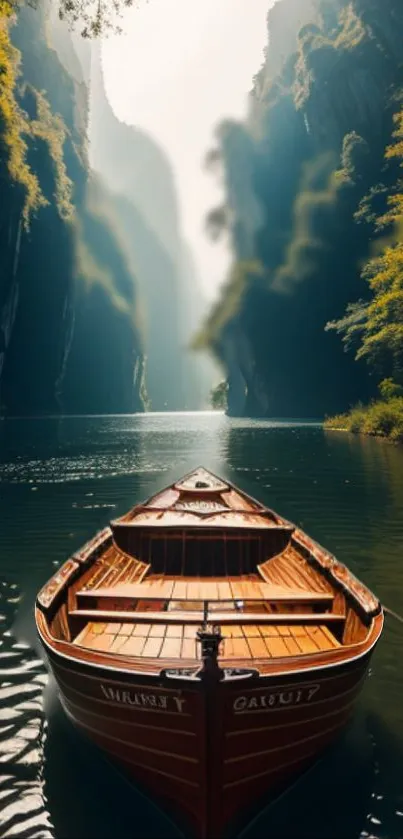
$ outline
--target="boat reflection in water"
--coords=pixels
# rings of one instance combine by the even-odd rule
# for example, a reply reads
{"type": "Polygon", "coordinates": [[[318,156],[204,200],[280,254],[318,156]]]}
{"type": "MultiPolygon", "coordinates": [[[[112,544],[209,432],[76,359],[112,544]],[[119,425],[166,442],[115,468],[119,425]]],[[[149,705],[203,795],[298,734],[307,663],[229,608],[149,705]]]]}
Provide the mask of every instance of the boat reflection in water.
{"type": "Polygon", "coordinates": [[[62,703],[67,715],[135,780],[146,788],[199,837],[219,837],[248,815],[257,802],[310,766],[346,725],[364,680],[371,655],[383,628],[383,613],[379,602],[343,565],[293,525],[225,481],[200,468],[116,520],[67,561],[38,594],[36,609],[37,628],[59,688],[62,703]]]}

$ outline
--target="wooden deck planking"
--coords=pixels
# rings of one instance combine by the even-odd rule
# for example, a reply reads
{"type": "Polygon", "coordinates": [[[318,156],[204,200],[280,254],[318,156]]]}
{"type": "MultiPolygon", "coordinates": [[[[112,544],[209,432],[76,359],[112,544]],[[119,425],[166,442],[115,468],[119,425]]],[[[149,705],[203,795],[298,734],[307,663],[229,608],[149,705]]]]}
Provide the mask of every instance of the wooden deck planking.
{"type": "Polygon", "coordinates": [[[146,637],[140,637],[130,636],[124,641],[122,645],[119,649],[119,654],[138,656],[142,655],[146,642],[146,637]]]}
{"type": "MultiPolygon", "coordinates": [[[[105,623],[95,621],[87,624],[74,641],[76,645],[100,651],[154,658],[200,658],[200,647],[197,643],[196,637],[198,625],[194,624],[105,623]]],[[[326,626],[311,624],[300,625],[262,624],[235,624],[223,625],[221,630],[224,639],[219,658],[232,658],[249,660],[303,655],[335,649],[341,645],[326,626]]]]}
{"type": "Polygon", "coordinates": [[[321,650],[325,650],[329,649],[329,642],[327,637],[322,633],[321,627],[317,626],[307,627],[307,633],[312,640],[317,646],[321,650]]]}
{"type": "Polygon", "coordinates": [[[160,654],[162,648],[163,642],[163,638],[148,637],[145,643],[145,645],[142,651],[142,657],[150,657],[157,658],[160,654]]]}
{"type": "Polygon", "coordinates": [[[111,640],[112,636],[104,634],[100,635],[95,635],[89,640],[90,644],[90,648],[99,651],[105,652],[109,652],[110,648],[111,640]]]}
{"type": "Polygon", "coordinates": [[[264,600],[259,584],[258,580],[242,580],[240,584],[243,595],[244,600],[260,598],[264,600]]]}
{"type": "Polygon", "coordinates": [[[233,658],[250,658],[250,650],[246,640],[244,637],[232,637],[233,651],[233,658]]]}
{"type": "Polygon", "coordinates": [[[184,637],[182,643],[181,654],[181,658],[200,658],[200,645],[196,641],[196,637],[190,638],[184,637]]]}
{"type": "Polygon", "coordinates": [[[247,639],[255,637],[261,638],[261,634],[260,627],[256,625],[247,625],[249,626],[244,626],[243,629],[244,634],[247,639]]]}
{"type": "Polygon", "coordinates": [[[222,658],[231,658],[236,657],[234,650],[234,645],[232,637],[225,637],[223,642],[222,651],[222,658]]]}
{"type": "Polygon", "coordinates": [[[267,560],[260,566],[259,571],[266,582],[276,585],[280,585],[286,588],[312,591],[318,594],[332,594],[333,590],[331,584],[323,578],[319,571],[309,564],[305,558],[297,552],[295,548],[288,546],[283,554],[275,556],[271,559],[267,560]]]}
{"type": "Polygon", "coordinates": [[[290,656],[297,656],[301,654],[301,650],[298,644],[297,639],[290,636],[283,639],[287,649],[290,656]]]}
{"type": "Polygon", "coordinates": [[[99,623],[94,623],[92,628],[92,632],[97,635],[99,634],[103,634],[105,630],[107,625],[106,623],[98,622],[99,623]]]}
{"type": "MultiPolygon", "coordinates": [[[[245,638],[244,629],[242,625],[238,624],[233,624],[232,627],[232,633],[231,637],[234,638],[245,638]]],[[[224,627],[221,627],[221,633],[223,628],[224,627]]]]}
{"type": "Polygon", "coordinates": [[[278,638],[268,637],[263,638],[268,652],[271,657],[286,657],[290,655],[290,654],[283,638],[277,637],[278,638]]]}
{"type": "Polygon", "coordinates": [[[134,582],[139,579],[146,566],[141,562],[140,561],[136,561],[131,572],[128,574],[127,578],[127,582],[134,582]]]}
{"type": "Polygon", "coordinates": [[[305,626],[301,625],[295,624],[289,626],[290,632],[293,637],[297,638],[306,634],[305,626]]]}
{"type": "Polygon", "coordinates": [[[132,630],[131,635],[135,637],[147,637],[149,632],[151,629],[151,624],[143,624],[139,623],[139,624],[132,625],[132,630]]]}
{"type": "Polygon", "coordinates": [[[212,588],[211,584],[202,580],[201,580],[198,585],[199,594],[201,599],[203,600],[215,599],[217,596],[217,587],[212,588]]]}
{"type": "Polygon", "coordinates": [[[252,658],[266,658],[268,650],[267,645],[267,639],[265,639],[261,637],[248,637],[247,639],[248,645],[250,649],[252,658]]]}
{"type": "Polygon", "coordinates": [[[217,582],[218,594],[218,598],[221,600],[225,600],[232,599],[232,594],[231,587],[228,581],[221,581],[221,580],[217,582]]]}
{"type": "MultiPolygon", "coordinates": [[[[152,583],[153,588],[150,591],[150,596],[154,596],[157,590],[158,592],[158,597],[163,597],[167,599],[171,599],[173,590],[175,585],[175,580],[166,579],[166,580],[155,582],[155,584],[152,583]]],[[[149,584],[148,579],[141,584],[149,584]]]]}
{"type": "Polygon", "coordinates": [[[314,653],[318,652],[319,648],[317,644],[306,634],[298,637],[297,641],[301,649],[301,653],[314,653]]]}
{"type": "Polygon", "coordinates": [[[328,640],[332,647],[337,648],[335,647],[340,647],[342,646],[338,640],[335,637],[328,627],[322,625],[321,628],[320,626],[322,632],[328,640]]]}
{"type": "Polygon", "coordinates": [[[111,639],[111,643],[109,651],[112,653],[119,653],[120,650],[123,645],[127,639],[127,636],[117,635],[111,639]]]}
{"type": "Polygon", "coordinates": [[[260,629],[262,636],[263,637],[278,637],[279,633],[279,627],[273,624],[271,624],[266,625],[262,625],[261,624],[260,629]]]}
{"type": "Polygon", "coordinates": [[[134,565],[137,566],[138,563],[130,557],[127,557],[125,562],[122,565],[121,569],[115,578],[114,584],[118,584],[121,579],[125,579],[129,570],[135,570],[131,567],[134,565]]]}
{"type": "Polygon", "coordinates": [[[241,585],[241,582],[230,578],[229,583],[231,590],[231,595],[234,600],[241,601],[244,599],[243,592],[241,585]]]}
{"type": "Polygon", "coordinates": [[[166,625],[162,624],[155,624],[151,626],[151,627],[149,635],[150,638],[163,638],[165,634],[166,630],[166,625]]]}
{"type": "Polygon", "coordinates": [[[182,637],[168,637],[166,636],[163,641],[163,645],[160,653],[160,657],[173,658],[181,658],[182,637]]]}
{"type": "Polygon", "coordinates": [[[79,645],[85,646],[85,641],[87,637],[91,632],[91,625],[89,622],[78,634],[74,640],[73,643],[79,645]]]}
{"type": "Polygon", "coordinates": [[[107,624],[105,629],[105,633],[108,634],[114,635],[119,634],[121,624],[112,622],[107,624]]]}
{"type": "Polygon", "coordinates": [[[187,594],[187,585],[186,581],[179,580],[174,583],[172,596],[173,600],[178,599],[186,598],[187,594]]]}
{"type": "Polygon", "coordinates": [[[183,639],[184,626],[180,624],[171,624],[173,625],[168,625],[166,630],[165,637],[168,638],[178,638],[183,639]]]}
{"type": "Polygon", "coordinates": [[[210,580],[204,584],[207,590],[207,599],[212,600],[219,600],[220,598],[219,590],[217,582],[214,580],[210,580]]]}
{"type": "Polygon", "coordinates": [[[278,625],[277,629],[280,636],[290,636],[291,632],[290,631],[290,626],[288,625],[278,625]]]}
{"type": "Polygon", "coordinates": [[[117,586],[123,581],[124,583],[131,582],[139,578],[147,567],[143,562],[122,552],[116,545],[111,545],[95,562],[93,567],[91,576],[86,581],[81,590],[82,592],[87,591],[96,592],[98,588],[117,586]]]}

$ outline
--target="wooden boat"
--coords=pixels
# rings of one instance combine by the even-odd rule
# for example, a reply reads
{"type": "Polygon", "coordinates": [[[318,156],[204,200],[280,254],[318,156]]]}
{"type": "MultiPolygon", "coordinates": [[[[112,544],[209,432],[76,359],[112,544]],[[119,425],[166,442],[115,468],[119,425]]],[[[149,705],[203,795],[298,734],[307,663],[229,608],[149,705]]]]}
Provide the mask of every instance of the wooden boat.
{"type": "Polygon", "coordinates": [[[238,822],[258,800],[310,765],[337,736],[350,716],[383,625],[383,611],[377,598],[331,555],[294,526],[229,483],[199,468],[115,521],[69,558],[38,594],[35,620],[68,717],[139,783],[164,803],[168,810],[184,818],[197,837],[220,837],[238,822]]]}

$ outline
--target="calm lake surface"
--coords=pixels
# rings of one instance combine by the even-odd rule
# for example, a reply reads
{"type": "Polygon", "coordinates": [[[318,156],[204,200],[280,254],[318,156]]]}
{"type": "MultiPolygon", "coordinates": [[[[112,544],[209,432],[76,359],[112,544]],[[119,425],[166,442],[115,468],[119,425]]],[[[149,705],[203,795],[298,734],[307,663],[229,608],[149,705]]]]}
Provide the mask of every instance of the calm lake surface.
{"type": "MultiPolygon", "coordinates": [[[[34,632],[33,605],[36,591],[65,558],[111,519],[200,463],[226,477],[308,531],[349,566],[391,608],[403,615],[403,449],[374,440],[323,431],[318,423],[231,420],[219,414],[200,413],[1,421],[0,428],[0,836],[69,839],[112,839],[142,837],[174,837],[180,834],[151,803],[134,790],[73,731],[60,709],[53,682],[48,676],[34,632]]],[[[243,835],[247,837],[323,837],[327,839],[353,839],[360,837],[399,839],[403,836],[403,625],[389,619],[352,726],[341,741],[286,797],[261,814],[243,835]]]]}

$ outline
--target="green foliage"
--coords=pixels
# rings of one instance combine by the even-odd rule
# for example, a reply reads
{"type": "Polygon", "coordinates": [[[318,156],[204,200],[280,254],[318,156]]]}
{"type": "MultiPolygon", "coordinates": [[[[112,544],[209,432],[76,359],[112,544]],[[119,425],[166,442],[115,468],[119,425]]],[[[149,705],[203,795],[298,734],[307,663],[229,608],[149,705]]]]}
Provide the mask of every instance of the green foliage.
{"type": "Polygon", "coordinates": [[[336,206],[339,184],[334,175],[334,160],[333,155],[323,155],[316,160],[304,166],[299,189],[292,210],[292,222],[291,235],[284,254],[284,262],[277,269],[273,276],[271,283],[272,290],[291,294],[296,284],[312,277],[318,260],[323,252],[323,238],[317,235],[317,229],[318,219],[322,225],[325,219],[332,219],[336,206]]]}
{"type": "Polygon", "coordinates": [[[67,130],[64,122],[60,115],[53,114],[44,92],[33,91],[36,101],[37,117],[29,123],[30,134],[33,138],[42,140],[47,145],[54,172],[55,182],[55,190],[54,199],[60,216],[65,220],[71,220],[73,213],[73,184],[67,173],[67,169],[64,157],[64,145],[67,134],[67,130]]]}
{"type": "Polygon", "coordinates": [[[343,430],[351,432],[389,438],[391,440],[397,442],[403,442],[403,397],[396,396],[388,399],[371,403],[368,407],[358,406],[346,414],[339,415],[325,421],[324,428],[331,430],[343,430]]]}
{"type": "Polygon", "coordinates": [[[356,355],[357,359],[363,358],[380,373],[390,373],[398,380],[403,380],[403,243],[392,247],[387,247],[382,256],[371,259],[365,268],[363,275],[368,281],[373,294],[373,299],[368,307],[361,345],[356,355]]]}
{"type": "Polygon", "coordinates": [[[336,177],[342,184],[347,182],[354,184],[362,180],[369,162],[370,162],[370,151],[368,143],[357,132],[353,131],[344,136],[341,158],[341,169],[336,173],[336,177]]]}
{"type": "Polygon", "coordinates": [[[397,113],[394,117],[394,122],[396,127],[393,136],[395,142],[390,146],[388,148],[386,152],[386,158],[389,159],[397,158],[401,166],[403,167],[403,110],[397,113]]]}
{"type": "Polygon", "coordinates": [[[25,137],[30,136],[30,127],[29,122],[19,105],[17,99],[17,81],[19,73],[20,53],[11,43],[9,30],[10,20],[7,4],[3,2],[0,6],[0,177],[2,181],[10,179],[19,189],[22,196],[22,214],[25,227],[28,227],[31,216],[48,203],[41,192],[38,176],[33,173],[27,162],[28,146],[25,137]]]}
{"type": "Polygon", "coordinates": [[[353,3],[349,2],[341,11],[339,21],[339,30],[335,42],[337,48],[343,48],[352,51],[358,47],[368,36],[368,32],[363,20],[362,16],[355,11],[353,3]]]}
{"type": "Polygon", "coordinates": [[[0,173],[3,169],[2,177],[11,180],[20,190],[23,197],[22,215],[25,227],[29,227],[32,216],[54,199],[60,216],[66,220],[72,218],[72,182],[68,176],[64,156],[64,145],[67,134],[67,129],[60,115],[53,114],[44,91],[40,92],[28,85],[18,87],[21,55],[19,50],[12,45],[10,37],[10,14],[5,3],[0,6],[0,173]],[[55,187],[55,196],[45,197],[38,176],[28,162],[30,150],[39,140],[46,144],[53,168],[55,187]],[[35,103],[36,117],[31,120],[19,103],[20,96],[25,95],[28,90],[35,103]]]}
{"type": "Polygon", "coordinates": [[[401,385],[397,384],[390,378],[386,378],[380,382],[378,388],[381,396],[384,400],[388,400],[394,397],[403,397],[403,388],[401,385]]]}
{"type": "MultiPolygon", "coordinates": [[[[124,11],[139,4],[142,0],[57,0],[58,10],[60,19],[65,21],[73,28],[79,27],[82,38],[98,38],[111,32],[118,33],[122,32],[119,22],[124,11]]],[[[2,0],[2,6],[10,13],[16,10],[23,4],[24,0],[2,0]]],[[[29,6],[35,8],[40,4],[40,0],[27,0],[29,6]]]]}
{"type": "Polygon", "coordinates": [[[355,348],[357,352],[366,324],[369,303],[362,300],[360,300],[355,303],[348,304],[345,316],[337,321],[328,322],[325,327],[325,331],[335,330],[337,334],[341,335],[345,350],[348,351],[355,348]]]}
{"type": "MultiPolygon", "coordinates": [[[[403,227],[403,189],[398,181],[397,185],[392,184],[386,203],[388,208],[386,212],[375,218],[374,225],[377,231],[390,227],[389,239],[380,244],[380,252],[369,259],[362,272],[362,276],[368,284],[372,294],[372,298],[369,303],[360,302],[348,305],[346,316],[339,320],[328,324],[326,329],[335,329],[341,336],[346,349],[354,347],[356,360],[364,359],[379,377],[383,376],[392,377],[399,383],[403,383],[403,227]]],[[[400,168],[403,164],[403,110],[394,117],[395,130],[393,134],[394,143],[388,146],[385,155],[385,161],[398,160],[400,168]]]]}
{"type": "Polygon", "coordinates": [[[227,410],[228,388],[228,384],[226,381],[222,381],[215,387],[211,390],[210,397],[210,404],[214,410],[227,410]]]}

